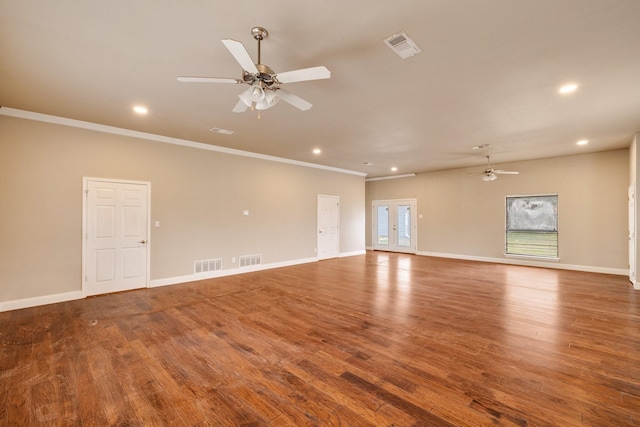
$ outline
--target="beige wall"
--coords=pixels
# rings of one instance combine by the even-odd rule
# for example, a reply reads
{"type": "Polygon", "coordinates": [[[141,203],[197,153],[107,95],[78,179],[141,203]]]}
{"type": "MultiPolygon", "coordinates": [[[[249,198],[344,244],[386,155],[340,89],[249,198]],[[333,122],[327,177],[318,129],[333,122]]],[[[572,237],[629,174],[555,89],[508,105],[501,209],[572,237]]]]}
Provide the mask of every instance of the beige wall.
{"type": "Polygon", "coordinates": [[[262,264],[278,264],[314,258],[317,234],[317,194],[340,195],[340,252],[344,254],[364,251],[364,177],[355,175],[180,146],[171,144],[18,118],[0,116],[0,193],[2,197],[0,216],[0,302],[71,292],[81,290],[82,222],[82,193],[83,177],[90,177],[146,181],[151,182],[151,221],[160,221],[161,228],[151,228],[151,281],[191,275],[194,260],[223,258],[223,269],[235,268],[230,258],[248,254],[262,254],[262,264]],[[249,210],[249,216],[241,215],[244,209],[249,210]]]}
{"type": "Polygon", "coordinates": [[[628,269],[627,224],[627,189],[629,185],[629,149],[496,165],[500,169],[521,171],[518,176],[501,176],[497,181],[485,182],[468,174],[478,171],[481,167],[424,173],[414,177],[366,182],[366,245],[371,248],[371,206],[373,200],[417,198],[418,212],[423,217],[418,220],[418,253],[423,252],[477,258],[504,259],[505,196],[512,195],[558,194],[559,236],[560,264],[608,269],[628,269]]]}

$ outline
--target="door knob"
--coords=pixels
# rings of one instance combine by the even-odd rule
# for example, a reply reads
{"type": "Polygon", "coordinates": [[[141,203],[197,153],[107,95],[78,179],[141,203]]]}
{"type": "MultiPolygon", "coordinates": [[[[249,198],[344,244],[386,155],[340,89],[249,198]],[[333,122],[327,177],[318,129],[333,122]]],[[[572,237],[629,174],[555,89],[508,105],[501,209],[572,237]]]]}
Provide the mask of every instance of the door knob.
{"type": "Polygon", "coordinates": [[[148,243],[145,241],[147,240],[143,240],[138,243],[144,244],[148,243]]]}

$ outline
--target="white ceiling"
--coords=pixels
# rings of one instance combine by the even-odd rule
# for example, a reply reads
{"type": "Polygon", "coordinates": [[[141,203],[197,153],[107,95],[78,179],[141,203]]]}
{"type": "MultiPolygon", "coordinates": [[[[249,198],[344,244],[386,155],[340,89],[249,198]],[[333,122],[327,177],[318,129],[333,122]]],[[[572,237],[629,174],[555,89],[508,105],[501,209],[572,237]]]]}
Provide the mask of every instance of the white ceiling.
{"type": "Polygon", "coordinates": [[[345,0],[245,2],[201,0],[178,1],[168,0],[0,0],[0,106],[30,111],[357,171],[376,177],[479,165],[484,166],[487,152],[498,163],[628,147],[634,133],[640,130],[640,0],[450,0],[371,2],[345,0]],[[331,79],[287,84],[284,88],[312,103],[314,108],[304,112],[282,102],[258,116],[257,111],[231,112],[245,86],[177,82],[176,75],[241,78],[240,67],[220,40],[227,37],[240,41],[257,61],[257,44],[249,30],[258,24],[270,32],[261,49],[262,62],[278,72],[323,65],[331,70],[331,79]],[[420,54],[403,60],[383,43],[384,39],[404,30],[422,50],[420,54]],[[577,82],[579,89],[571,95],[558,95],[558,88],[566,82],[577,82]],[[150,113],[143,117],[131,113],[134,104],[145,104],[150,113]],[[209,132],[212,126],[234,131],[233,136],[209,132]],[[471,149],[480,144],[492,144],[490,151],[471,149]],[[574,142],[587,138],[591,144],[579,148],[574,142]],[[322,155],[311,154],[315,147],[322,149],[322,155]]]}

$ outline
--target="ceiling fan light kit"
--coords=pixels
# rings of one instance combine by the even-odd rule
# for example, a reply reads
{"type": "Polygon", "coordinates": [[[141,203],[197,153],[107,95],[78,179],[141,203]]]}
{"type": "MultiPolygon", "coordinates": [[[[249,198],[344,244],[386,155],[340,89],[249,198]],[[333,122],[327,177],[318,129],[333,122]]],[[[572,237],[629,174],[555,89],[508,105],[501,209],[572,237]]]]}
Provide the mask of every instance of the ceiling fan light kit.
{"type": "Polygon", "coordinates": [[[264,110],[272,107],[278,103],[279,99],[275,91],[270,91],[265,94],[265,95],[263,99],[259,102],[257,102],[255,108],[259,110],[264,110]]]}
{"type": "Polygon", "coordinates": [[[252,96],[253,101],[258,102],[262,101],[265,97],[265,91],[258,85],[254,85],[252,88],[251,96],[252,96]]]}
{"type": "Polygon", "coordinates": [[[248,107],[251,107],[254,101],[253,100],[253,88],[248,88],[248,89],[239,95],[238,96],[241,101],[248,107]]]}
{"type": "Polygon", "coordinates": [[[251,34],[258,43],[258,62],[254,63],[242,43],[231,39],[225,39],[221,41],[243,69],[242,79],[209,77],[193,77],[181,76],[176,79],[181,82],[249,84],[249,88],[239,95],[240,100],[232,110],[234,112],[245,112],[248,108],[262,110],[269,109],[277,104],[280,99],[303,111],[310,109],[312,104],[280,88],[282,84],[330,78],[330,72],[325,66],[319,66],[280,73],[276,73],[269,67],[261,63],[261,43],[268,35],[268,31],[262,27],[252,27],[251,34]]]}

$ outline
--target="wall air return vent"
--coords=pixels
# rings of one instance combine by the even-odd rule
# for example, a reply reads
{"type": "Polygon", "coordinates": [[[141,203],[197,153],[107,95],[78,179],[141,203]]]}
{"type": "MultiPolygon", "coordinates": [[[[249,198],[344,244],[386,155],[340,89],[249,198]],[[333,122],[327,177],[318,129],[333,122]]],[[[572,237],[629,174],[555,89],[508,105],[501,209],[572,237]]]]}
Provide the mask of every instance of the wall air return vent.
{"type": "Polygon", "coordinates": [[[196,274],[214,271],[222,270],[222,259],[213,259],[209,260],[202,260],[194,262],[194,273],[196,274]]]}
{"type": "Polygon", "coordinates": [[[402,32],[403,33],[396,34],[385,39],[384,42],[395,52],[402,58],[405,59],[414,55],[421,52],[421,49],[416,45],[414,41],[410,39],[406,33],[402,32]]]}
{"type": "Polygon", "coordinates": [[[248,267],[261,264],[261,254],[256,254],[254,255],[244,255],[239,257],[239,267],[248,267]]]}

